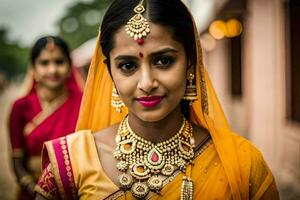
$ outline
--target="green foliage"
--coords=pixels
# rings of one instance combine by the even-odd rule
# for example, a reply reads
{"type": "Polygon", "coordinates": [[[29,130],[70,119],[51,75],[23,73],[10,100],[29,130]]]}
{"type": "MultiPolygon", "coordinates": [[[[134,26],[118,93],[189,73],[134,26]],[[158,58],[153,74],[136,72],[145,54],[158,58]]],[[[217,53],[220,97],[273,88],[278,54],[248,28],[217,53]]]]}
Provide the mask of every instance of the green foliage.
{"type": "Polygon", "coordinates": [[[30,49],[21,47],[16,43],[10,43],[6,41],[8,41],[6,38],[7,30],[1,27],[0,32],[0,69],[2,73],[4,73],[9,80],[22,74],[25,73],[28,63],[28,58],[29,50],[30,49]]]}
{"type": "Polygon", "coordinates": [[[60,31],[59,35],[67,41],[71,49],[73,49],[77,47],[88,40],[97,36],[100,22],[105,11],[105,10],[112,0],[94,0],[93,2],[85,3],[79,3],[69,8],[66,13],[59,22],[60,31]]]}
{"type": "MultiPolygon", "coordinates": [[[[68,9],[63,17],[58,21],[59,30],[59,35],[66,40],[70,47],[71,50],[79,46],[88,40],[97,36],[98,32],[99,25],[106,8],[110,4],[112,0],[95,0],[88,3],[77,3],[72,6],[68,9]]],[[[0,28],[0,73],[4,73],[7,79],[12,79],[17,77],[25,73],[29,62],[29,54],[30,49],[22,47],[16,42],[10,42],[6,37],[8,33],[5,28],[0,28]]]]}

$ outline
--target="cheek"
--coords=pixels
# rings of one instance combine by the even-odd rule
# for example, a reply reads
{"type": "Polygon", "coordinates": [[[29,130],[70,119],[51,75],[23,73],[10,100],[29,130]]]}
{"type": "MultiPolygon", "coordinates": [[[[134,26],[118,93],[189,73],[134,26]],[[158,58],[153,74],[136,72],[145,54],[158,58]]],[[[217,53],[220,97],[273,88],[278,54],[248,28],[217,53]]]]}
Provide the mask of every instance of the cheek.
{"type": "Polygon", "coordinates": [[[33,70],[34,76],[38,76],[39,77],[44,75],[46,70],[45,71],[45,67],[37,65],[36,65],[33,70]]]}
{"type": "Polygon", "coordinates": [[[176,77],[178,78],[174,78],[168,82],[167,82],[169,85],[170,90],[174,91],[176,96],[180,96],[185,92],[185,88],[186,84],[185,77],[176,77]]]}
{"type": "Polygon", "coordinates": [[[112,79],[117,90],[119,95],[124,101],[125,102],[130,103],[125,100],[127,99],[131,99],[129,98],[134,97],[137,87],[137,77],[136,75],[126,76],[122,75],[119,71],[114,71],[113,68],[111,72],[112,78],[112,79]]]}
{"type": "Polygon", "coordinates": [[[67,76],[65,77],[69,76],[70,72],[71,74],[71,67],[69,65],[65,65],[60,67],[59,66],[58,71],[61,76],[67,76]]]}
{"type": "Polygon", "coordinates": [[[174,92],[177,92],[178,95],[180,95],[183,93],[184,93],[186,85],[185,68],[181,68],[183,67],[181,65],[180,67],[176,69],[162,77],[164,81],[164,85],[170,90],[174,92]]]}
{"type": "Polygon", "coordinates": [[[126,78],[128,79],[124,79],[120,78],[122,79],[114,79],[115,83],[115,86],[118,91],[120,97],[125,100],[126,99],[134,96],[136,89],[136,85],[132,79],[126,78]]]}

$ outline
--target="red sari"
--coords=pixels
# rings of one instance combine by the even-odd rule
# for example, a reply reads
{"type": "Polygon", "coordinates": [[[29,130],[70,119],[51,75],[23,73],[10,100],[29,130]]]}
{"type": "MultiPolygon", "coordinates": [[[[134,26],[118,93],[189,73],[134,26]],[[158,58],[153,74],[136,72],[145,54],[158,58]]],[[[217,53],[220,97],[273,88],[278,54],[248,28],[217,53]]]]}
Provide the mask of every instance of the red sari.
{"type": "Polygon", "coordinates": [[[33,84],[32,88],[27,95],[15,101],[12,107],[9,120],[9,129],[12,149],[13,157],[16,158],[27,156],[27,168],[36,179],[41,173],[41,160],[40,156],[44,142],[67,135],[75,131],[82,95],[82,90],[76,77],[74,69],[73,72],[66,84],[67,90],[67,94],[59,97],[46,106],[42,106],[36,91],[35,86],[37,84],[33,84]]]}

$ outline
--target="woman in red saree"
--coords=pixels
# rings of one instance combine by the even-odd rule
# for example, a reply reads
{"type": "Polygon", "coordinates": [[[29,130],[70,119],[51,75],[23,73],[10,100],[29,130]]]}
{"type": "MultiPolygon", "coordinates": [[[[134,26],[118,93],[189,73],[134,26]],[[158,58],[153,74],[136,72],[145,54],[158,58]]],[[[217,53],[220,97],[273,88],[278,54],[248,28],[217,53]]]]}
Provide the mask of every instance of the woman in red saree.
{"type": "Polygon", "coordinates": [[[23,97],[15,101],[12,108],[9,121],[9,127],[12,149],[12,155],[15,175],[21,188],[19,199],[33,199],[33,189],[36,183],[36,179],[40,174],[40,166],[41,162],[40,155],[42,148],[44,142],[53,139],[72,133],[75,129],[82,95],[82,90],[80,84],[80,80],[75,71],[71,66],[71,60],[68,46],[60,37],[48,36],[41,38],[36,42],[31,51],[31,66],[28,73],[31,84],[29,92],[23,97]]]}

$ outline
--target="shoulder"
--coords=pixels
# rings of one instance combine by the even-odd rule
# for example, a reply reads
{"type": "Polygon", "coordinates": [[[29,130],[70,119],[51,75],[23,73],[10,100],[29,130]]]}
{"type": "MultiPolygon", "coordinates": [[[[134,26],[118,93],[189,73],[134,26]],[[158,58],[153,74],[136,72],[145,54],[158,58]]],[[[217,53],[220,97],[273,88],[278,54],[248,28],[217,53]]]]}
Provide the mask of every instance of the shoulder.
{"type": "Polygon", "coordinates": [[[13,104],[13,108],[19,108],[26,107],[32,103],[34,98],[34,94],[30,94],[28,95],[27,95],[23,97],[16,99],[13,104]]]}
{"type": "Polygon", "coordinates": [[[37,98],[33,95],[35,94],[30,94],[20,98],[19,98],[13,102],[10,108],[10,117],[13,118],[17,117],[18,119],[21,115],[22,116],[26,115],[27,112],[33,108],[36,102],[35,99],[37,98]]]}
{"type": "Polygon", "coordinates": [[[233,139],[239,159],[239,162],[244,163],[244,166],[248,165],[248,170],[250,170],[250,182],[261,182],[256,180],[252,180],[257,178],[254,177],[260,177],[262,178],[268,176],[272,177],[272,173],[261,151],[252,143],[250,141],[235,133],[232,133],[233,139]]]}
{"type": "Polygon", "coordinates": [[[82,130],[75,132],[65,136],[61,137],[45,142],[46,147],[47,146],[59,143],[65,143],[60,141],[65,141],[70,147],[70,145],[74,145],[73,143],[79,142],[82,141],[87,141],[91,139],[93,137],[92,134],[91,130],[82,130]]]}
{"type": "Polygon", "coordinates": [[[115,144],[115,138],[119,124],[115,124],[111,126],[101,130],[95,133],[94,136],[96,143],[104,143],[110,146],[114,146],[115,144]]]}
{"type": "Polygon", "coordinates": [[[214,136],[213,141],[214,145],[222,146],[222,149],[226,149],[227,153],[229,153],[232,155],[236,155],[239,162],[244,164],[244,166],[252,167],[258,165],[262,165],[263,163],[266,167],[266,163],[260,150],[251,142],[247,139],[236,133],[230,130],[220,130],[218,129],[214,136]]]}
{"type": "Polygon", "coordinates": [[[80,151],[86,147],[92,144],[94,140],[92,134],[90,130],[81,130],[68,135],[51,140],[48,141],[44,143],[44,147],[42,151],[42,164],[44,169],[50,161],[52,163],[57,161],[57,159],[59,159],[64,158],[64,154],[67,154],[80,151]]]}
{"type": "Polygon", "coordinates": [[[255,158],[263,159],[263,156],[260,150],[251,142],[247,139],[241,136],[234,132],[231,132],[233,141],[238,152],[242,152],[240,151],[246,152],[244,151],[249,151],[250,155],[255,158]]]}

